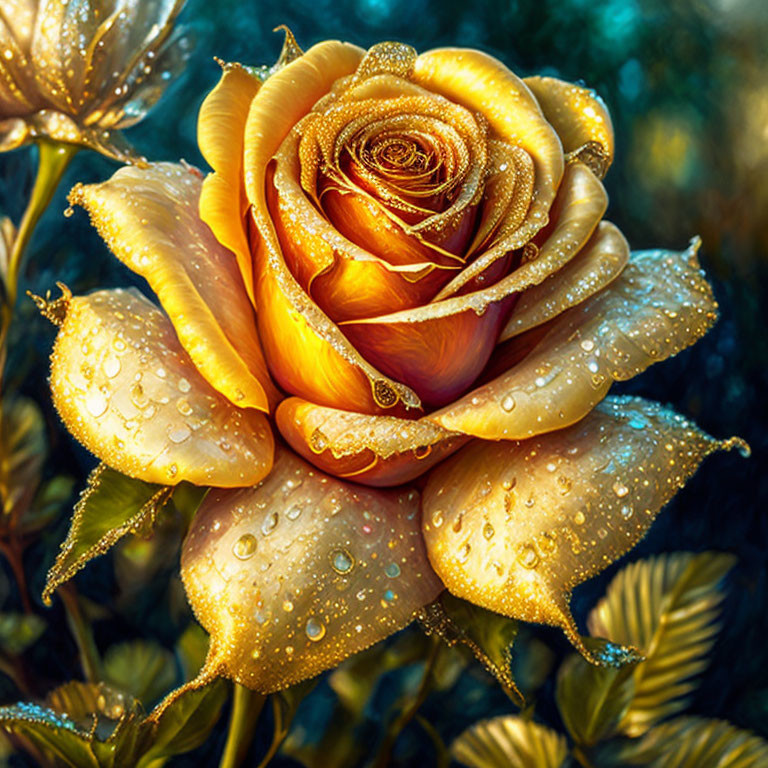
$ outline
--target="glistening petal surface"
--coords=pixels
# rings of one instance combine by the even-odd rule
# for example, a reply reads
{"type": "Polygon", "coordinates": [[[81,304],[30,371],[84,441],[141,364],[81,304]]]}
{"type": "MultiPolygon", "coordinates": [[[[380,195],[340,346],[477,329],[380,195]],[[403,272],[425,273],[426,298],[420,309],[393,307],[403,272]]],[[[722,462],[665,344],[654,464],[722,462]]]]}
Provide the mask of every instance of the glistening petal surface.
{"type": "Polygon", "coordinates": [[[473,442],[431,472],[423,497],[423,529],[429,557],[435,570],[452,594],[513,618],[562,626],[571,641],[589,658],[571,617],[568,601],[571,590],[628,551],[647,531],[657,513],[696,470],[703,459],[716,450],[738,446],[738,441],[717,441],[674,412],[636,397],[608,398],[576,426],[520,442],[473,442]]]}
{"type": "Polygon", "coordinates": [[[54,404],[70,432],[101,460],[118,471],[148,482],[169,485],[185,480],[196,484],[229,487],[255,483],[268,473],[272,465],[273,439],[266,417],[258,411],[237,409],[202,378],[179,342],[167,316],[135,290],[114,289],[71,299],[53,349],[50,383],[54,404]]]}
{"type": "Polygon", "coordinates": [[[232,254],[218,242],[197,212],[202,181],[197,171],[180,165],[162,163],[143,168],[123,167],[104,183],[74,187],[69,200],[86,208],[99,232],[115,255],[135,272],[146,278],[175,327],[179,340],[205,379],[239,407],[251,407],[266,411],[278,396],[266,368],[257,331],[254,313],[232,254]]]}
{"type": "Polygon", "coordinates": [[[277,451],[274,469],[263,483],[253,488],[211,492],[197,513],[182,550],[182,576],[187,594],[199,621],[213,637],[208,668],[217,669],[241,684],[264,693],[273,692],[320,673],[407,625],[416,611],[436,598],[443,587],[429,566],[419,527],[419,499],[416,491],[373,491],[323,475],[287,449],[277,451]]]}

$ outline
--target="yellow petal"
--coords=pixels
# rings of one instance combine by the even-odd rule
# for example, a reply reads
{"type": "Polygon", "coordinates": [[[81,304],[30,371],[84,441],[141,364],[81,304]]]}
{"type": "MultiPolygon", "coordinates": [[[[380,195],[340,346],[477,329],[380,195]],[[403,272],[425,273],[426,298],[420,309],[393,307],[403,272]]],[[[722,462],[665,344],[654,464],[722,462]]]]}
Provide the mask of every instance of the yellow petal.
{"type": "Polygon", "coordinates": [[[321,469],[334,475],[351,479],[355,482],[376,486],[395,486],[414,479],[457,450],[470,438],[449,432],[423,419],[405,419],[389,416],[370,415],[320,406],[298,398],[288,398],[282,401],[276,412],[276,421],[282,435],[296,451],[321,469]]]}
{"type": "Polygon", "coordinates": [[[591,89],[551,77],[534,76],[524,79],[525,84],[530,88],[537,100],[546,118],[559,134],[565,153],[577,153],[579,158],[588,163],[599,178],[603,178],[611,164],[614,152],[614,135],[610,115],[604,101],[591,89]]]}
{"type": "MultiPolygon", "coordinates": [[[[505,373],[428,417],[448,430],[462,432],[487,439],[520,439],[566,426],[582,418],[604,397],[613,382],[632,378],[652,364],[673,356],[703,336],[716,320],[717,308],[710,286],[702,275],[696,254],[700,242],[696,239],[687,251],[680,253],[659,250],[635,252],[621,275],[602,291],[554,320],[544,336],[524,359],[505,373]]],[[[527,333],[509,343],[526,348],[527,333]]]]}
{"type": "MultiPolygon", "coordinates": [[[[523,264],[505,278],[490,288],[483,291],[477,291],[477,298],[486,305],[490,300],[519,291],[541,282],[568,262],[587,241],[605,213],[608,201],[604,187],[585,164],[576,162],[567,167],[552,212],[552,227],[543,234],[546,238],[541,245],[536,258],[523,264]]],[[[492,264],[508,253],[510,244],[505,237],[501,237],[438,293],[432,302],[438,302],[453,296],[492,264]]]]}
{"type": "Polygon", "coordinates": [[[569,591],[627,552],[645,533],[658,512],[695,471],[702,460],[716,450],[744,445],[736,441],[717,442],[676,413],[637,397],[609,398],[582,421],[569,428],[521,442],[474,442],[432,471],[423,496],[423,528],[430,561],[449,590],[457,596],[516,619],[546,623],[562,627],[575,646],[588,658],[568,608],[569,591]]]}
{"type": "Polygon", "coordinates": [[[324,475],[290,452],[279,448],[272,473],[258,487],[211,492],[198,511],[182,549],[182,576],[187,594],[200,623],[211,635],[211,652],[206,667],[261,693],[273,692],[320,673],[407,625],[419,608],[435,599],[443,587],[429,566],[419,528],[419,497],[415,491],[387,492],[361,488],[324,475]]]}
{"type": "Polygon", "coordinates": [[[167,317],[134,289],[115,289],[69,299],[53,352],[50,382],[54,404],[68,429],[88,449],[113,469],[148,482],[169,485],[185,480],[195,484],[228,487],[256,483],[269,472],[272,464],[273,439],[266,417],[258,411],[237,409],[203,379],[181,346],[167,317]]]}
{"type": "Polygon", "coordinates": [[[197,213],[201,182],[196,170],[162,162],[145,168],[128,167],[120,169],[105,183],[74,187],[69,200],[86,208],[99,232],[115,255],[135,272],[146,278],[174,325],[180,341],[203,376],[210,384],[240,407],[252,407],[267,411],[278,396],[267,371],[258,336],[253,308],[244,289],[237,265],[231,255],[215,238],[197,213]]]}
{"type": "Polygon", "coordinates": [[[200,151],[214,171],[204,182],[200,200],[200,215],[221,243],[235,254],[248,295],[253,301],[253,268],[244,219],[246,204],[243,176],[243,154],[245,127],[250,105],[260,86],[260,81],[238,64],[227,64],[224,69],[221,79],[202,104],[198,118],[197,135],[200,151]]]}
{"type": "Polygon", "coordinates": [[[563,152],[559,138],[547,121],[525,83],[495,58],[477,50],[447,48],[428,51],[418,56],[414,64],[412,79],[427,89],[434,91],[486,118],[497,137],[526,150],[535,162],[534,198],[525,219],[543,227],[564,170],[563,152]]]}
{"type": "Polygon", "coordinates": [[[588,242],[571,261],[540,284],[530,287],[522,293],[508,322],[499,339],[503,341],[540,325],[558,316],[568,309],[584,301],[602,289],[620,275],[629,260],[630,252],[628,243],[618,228],[609,222],[603,220],[588,242]]]}

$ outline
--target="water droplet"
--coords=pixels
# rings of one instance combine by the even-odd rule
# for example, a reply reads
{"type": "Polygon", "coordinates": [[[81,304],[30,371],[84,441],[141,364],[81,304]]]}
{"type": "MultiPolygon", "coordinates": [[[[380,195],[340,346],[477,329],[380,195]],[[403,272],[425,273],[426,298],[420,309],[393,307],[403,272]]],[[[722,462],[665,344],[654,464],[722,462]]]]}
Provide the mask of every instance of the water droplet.
{"type": "Polygon", "coordinates": [[[131,390],[131,400],[136,407],[143,410],[149,403],[149,399],[146,395],[142,386],[140,383],[136,383],[131,390]]]}
{"type": "Polygon", "coordinates": [[[103,364],[103,370],[105,375],[109,378],[113,378],[118,375],[121,369],[121,365],[120,360],[116,357],[111,356],[106,358],[103,364]]]}
{"type": "Polygon", "coordinates": [[[506,412],[510,412],[515,409],[516,403],[515,399],[510,395],[506,395],[501,402],[502,409],[506,412]]]}
{"type": "Polygon", "coordinates": [[[397,596],[395,592],[391,589],[386,589],[383,596],[385,601],[389,603],[393,602],[397,596]]]}
{"type": "Polygon", "coordinates": [[[618,480],[613,484],[612,488],[615,494],[620,498],[625,497],[629,492],[629,488],[620,481],[618,480]]]}
{"type": "Polygon", "coordinates": [[[399,577],[401,573],[401,569],[397,563],[391,563],[386,567],[385,571],[386,575],[390,578],[394,578],[399,577]]]}
{"type": "Polygon", "coordinates": [[[181,378],[178,383],[178,389],[183,393],[189,393],[191,389],[191,385],[189,381],[185,378],[181,378]]]}
{"type": "Polygon", "coordinates": [[[525,544],[520,549],[518,553],[518,559],[525,568],[531,569],[535,568],[539,561],[539,557],[534,548],[530,544],[525,544]]]}
{"type": "Polygon", "coordinates": [[[239,537],[233,545],[233,553],[239,560],[246,560],[253,556],[256,550],[257,544],[257,539],[253,534],[247,533],[239,537]]]}
{"type": "Polygon", "coordinates": [[[629,505],[625,505],[621,507],[620,513],[622,517],[626,520],[630,519],[633,514],[633,508],[629,505]]]}
{"type": "Polygon", "coordinates": [[[316,618],[312,617],[307,622],[305,628],[306,635],[310,641],[317,642],[323,639],[326,633],[325,625],[316,618]]]}
{"type": "Polygon", "coordinates": [[[495,530],[490,522],[486,521],[483,527],[482,531],[483,535],[486,540],[491,540],[495,534],[495,530]]]}
{"type": "Polygon", "coordinates": [[[300,505],[296,504],[288,508],[286,512],[286,518],[293,521],[297,519],[301,515],[302,509],[300,505]]]}
{"type": "Polygon", "coordinates": [[[460,563],[465,563],[469,557],[470,552],[471,548],[469,543],[465,543],[460,549],[457,557],[460,563]]]}
{"type": "Polygon", "coordinates": [[[572,488],[572,482],[570,478],[564,475],[560,475],[562,476],[558,476],[557,481],[559,492],[563,497],[569,494],[572,488]]]}
{"type": "Polygon", "coordinates": [[[594,348],[595,345],[593,340],[587,339],[583,339],[580,343],[581,348],[587,352],[591,352],[594,348]]]}
{"type": "Polygon", "coordinates": [[[343,575],[348,574],[354,568],[355,560],[351,553],[345,549],[341,548],[332,551],[329,557],[332,569],[337,573],[343,575]]]}
{"type": "Polygon", "coordinates": [[[190,429],[185,425],[174,428],[171,428],[168,432],[168,436],[171,442],[178,444],[183,442],[189,438],[191,434],[190,429]]]}
{"type": "Polygon", "coordinates": [[[294,609],[294,605],[292,601],[290,600],[285,600],[283,603],[282,607],[284,611],[288,612],[292,612],[294,609]]]}
{"type": "Polygon", "coordinates": [[[444,512],[440,509],[438,509],[433,512],[431,520],[432,520],[432,525],[436,528],[440,527],[444,521],[444,512]]]}
{"type": "Polygon", "coordinates": [[[278,523],[278,513],[274,511],[267,514],[262,524],[261,528],[262,532],[265,536],[270,534],[276,527],[278,523]]]}
{"type": "Polygon", "coordinates": [[[581,511],[577,511],[574,516],[574,522],[578,525],[584,524],[586,519],[585,514],[581,511]]]}
{"type": "Polygon", "coordinates": [[[252,652],[250,657],[254,660],[258,660],[261,654],[261,652],[259,648],[255,648],[252,652]]]}
{"type": "Polygon", "coordinates": [[[89,413],[95,418],[102,416],[107,411],[108,405],[107,399],[98,389],[91,389],[86,396],[86,407],[89,413]]]}
{"type": "Polygon", "coordinates": [[[186,398],[179,398],[176,403],[177,411],[184,416],[188,416],[192,414],[193,410],[191,405],[186,398]]]}

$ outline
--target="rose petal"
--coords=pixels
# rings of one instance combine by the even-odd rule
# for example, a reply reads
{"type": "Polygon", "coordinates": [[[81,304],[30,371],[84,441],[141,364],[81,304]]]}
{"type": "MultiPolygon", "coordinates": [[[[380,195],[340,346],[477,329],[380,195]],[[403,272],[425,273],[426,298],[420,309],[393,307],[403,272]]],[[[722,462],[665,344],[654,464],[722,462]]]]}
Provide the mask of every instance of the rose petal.
{"type": "Polygon", "coordinates": [[[618,228],[609,222],[602,221],[590,240],[569,263],[542,282],[529,288],[521,294],[514,311],[500,337],[503,341],[544,323],[585,300],[602,289],[620,275],[629,260],[630,252],[628,243],[618,228]]]}
{"type": "Polygon", "coordinates": [[[196,484],[227,487],[254,484],[267,474],[272,466],[273,440],[267,420],[259,411],[237,409],[203,379],[178,341],[168,317],[135,290],[114,289],[70,299],[52,354],[51,383],[53,402],[70,432],[103,462],[123,473],[152,483],[173,484],[185,480],[196,484]]]}
{"type": "Polygon", "coordinates": [[[547,214],[552,203],[563,173],[564,165],[562,147],[556,133],[544,118],[538,105],[526,85],[499,61],[485,53],[469,49],[444,48],[425,52],[416,59],[412,77],[415,82],[452,100],[485,117],[498,137],[512,145],[522,147],[533,158],[535,165],[534,198],[525,219],[533,224],[532,234],[546,224],[547,214]]]}
{"type": "Polygon", "coordinates": [[[97,229],[115,255],[135,272],[146,278],[174,325],[180,341],[206,380],[219,391],[239,406],[268,410],[270,401],[276,402],[277,393],[267,371],[258,336],[253,309],[244,289],[238,268],[231,255],[215,238],[197,213],[201,183],[198,172],[178,165],[163,163],[142,168],[122,167],[107,182],[75,187],[70,194],[70,202],[85,207],[97,229]]]}
{"type": "Polygon", "coordinates": [[[416,491],[392,492],[367,490],[324,475],[288,451],[279,449],[272,474],[258,487],[210,493],[197,513],[182,550],[182,575],[186,592],[200,622],[212,636],[211,665],[237,682],[265,694],[314,676],[407,625],[419,608],[435,599],[443,587],[430,568],[419,529],[419,500],[416,491]]]}
{"type": "Polygon", "coordinates": [[[394,486],[410,481],[459,449],[469,438],[449,432],[426,421],[364,414],[323,407],[298,398],[288,398],[281,403],[276,412],[276,421],[282,435],[297,452],[324,471],[368,485],[379,486],[394,486]]]}
{"type": "Polygon", "coordinates": [[[474,442],[431,472],[423,497],[423,528],[430,561],[449,590],[457,596],[516,619],[547,623],[562,627],[573,644],[587,656],[567,605],[570,591],[625,553],[644,535],[657,513],[696,470],[702,460],[716,450],[744,446],[738,441],[715,441],[682,417],[656,404],[630,397],[608,398],[581,422],[569,428],[521,442],[474,442]]]}
{"type": "MultiPolygon", "coordinates": [[[[533,351],[511,370],[468,394],[453,404],[427,417],[449,430],[462,432],[486,439],[519,439],[566,426],[580,419],[605,396],[612,382],[632,378],[652,364],[674,355],[703,336],[715,321],[717,306],[710,287],[703,276],[696,255],[700,243],[697,238],[686,252],[679,253],[659,250],[635,252],[621,275],[601,292],[557,318],[533,351]]],[[[527,345],[525,333],[512,343],[527,345]]]]}
{"type": "Polygon", "coordinates": [[[566,153],[576,153],[580,159],[587,163],[599,178],[603,178],[611,164],[614,152],[614,136],[611,118],[604,101],[591,89],[551,77],[533,76],[524,79],[525,84],[531,89],[548,121],[556,129],[566,153]]]}
{"type": "MultiPolygon", "coordinates": [[[[536,259],[527,261],[505,278],[482,292],[478,292],[478,297],[485,297],[487,303],[498,298],[540,283],[567,263],[587,241],[605,213],[608,201],[604,187],[585,164],[575,161],[567,167],[553,209],[551,226],[543,234],[546,238],[541,244],[536,259]]],[[[459,292],[473,279],[510,251],[505,238],[501,237],[485,252],[470,264],[435,296],[434,302],[441,301],[459,292]]]]}
{"type": "Polygon", "coordinates": [[[201,154],[215,171],[204,180],[199,206],[201,219],[207,223],[220,243],[235,254],[249,298],[253,301],[253,267],[244,218],[247,206],[243,178],[243,150],[245,126],[250,105],[260,86],[260,81],[238,64],[226,64],[218,85],[207,96],[201,107],[197,127],[197,136],[201,154]]]}
{"type": "Polygon", "coordinates": [[[412,388],[426,405],[439,406],[452,401],[472,384],[491,356],[514,299],[510,297],[477,310],[473,303],[476,293],[384,316],[339,323],[342,330],[364,356],[379,369],[412,388]]]}

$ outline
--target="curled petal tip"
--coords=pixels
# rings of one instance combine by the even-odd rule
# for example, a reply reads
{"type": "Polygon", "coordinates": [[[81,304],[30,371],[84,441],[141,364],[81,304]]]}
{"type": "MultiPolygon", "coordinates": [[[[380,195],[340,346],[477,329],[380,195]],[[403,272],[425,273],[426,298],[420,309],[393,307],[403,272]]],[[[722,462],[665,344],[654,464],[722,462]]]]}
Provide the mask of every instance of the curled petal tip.
{"type": "Polygon", "coordinates": [[[742,457],[746,459],[751,457],[752,451],[751,447],[747,441],[738,436],[734,436],[719,443],[718,448],[727,451],[736,449],[742,457]]]}
{"type": "Polygon", "coordinates": [[[61,292],[61,296],[57,299],[51,299],[51,295],[50,291],[46,291],[45,297],[39,296],[27,290],[27,296],[34,301],[42,316],[57,326],[61,326],[67,314],[72,296],[70,289],[63,282],[57,282],[57,286],[61,292]]]}

